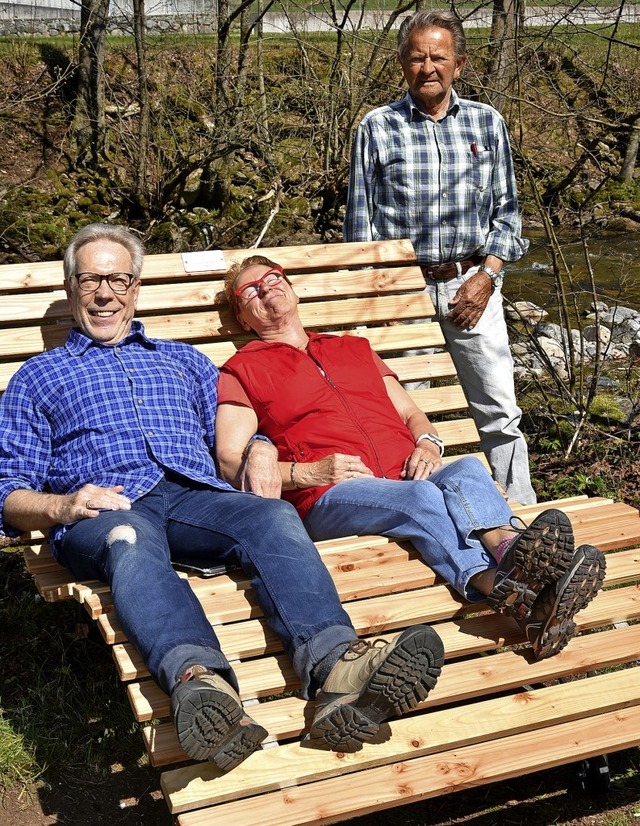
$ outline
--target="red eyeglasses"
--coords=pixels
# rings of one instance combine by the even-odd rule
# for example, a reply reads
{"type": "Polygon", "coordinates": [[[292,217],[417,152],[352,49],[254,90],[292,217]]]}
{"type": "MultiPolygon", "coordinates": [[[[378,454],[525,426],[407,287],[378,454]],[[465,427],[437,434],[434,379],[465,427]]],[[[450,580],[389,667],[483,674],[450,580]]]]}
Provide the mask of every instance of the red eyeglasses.
{"type": "Polygon", "coordinates": [[[256,280],[248,282],[239,287],[234,290],[236,296],[243,298],[246,302],[250,301],[259,295],[261,285],[272,286],[279,283],[285,277],[285,273],[282,267],[275,266],[269,270],[260,278],[256,280]]]}

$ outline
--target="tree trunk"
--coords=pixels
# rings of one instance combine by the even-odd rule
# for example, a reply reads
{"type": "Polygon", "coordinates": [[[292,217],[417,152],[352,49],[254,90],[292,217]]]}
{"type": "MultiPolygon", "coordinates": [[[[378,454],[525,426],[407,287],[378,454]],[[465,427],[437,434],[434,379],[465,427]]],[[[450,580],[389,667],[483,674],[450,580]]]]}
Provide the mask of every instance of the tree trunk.
{"type": "Polygon", "coordinates": [[[626,183],[632,183],[637,160],[638,153],[640,146],[640,116],[637,117],[632,126],[629,141],[620,173],[620,180],[626,183]]]}
{"type": "Polygon", "coordinates": [[[149,142],[149,95],[146,65],[145,36],[145,17],[144,0],[133,0],[133,24],[136,47],[138,93],[140,109],[138,135],[139,139],[136,169],[135,198],[138,207],[143,213],[147,213],[147,181],[149,142]]]}
{"type": "Polygon", "coordinates": [[[106,30],[108,15],[109,0],[83,0],[81,8],[81,24],[79,48],[78,83],[76,105],[73,128],[79,163],[85,163],[88,159],[94,164],[98,164],[104,155],[105,143],[105,88],[104,65],[106,30]]]}
{"type": "Polygon", "coordinates": [[[490,101],[493,106],[505,116],[509,95],[513,93],[517,66],[516,62],[517,40],[520,20],[520,16],[524,14],[524,0],[494,0],[491,36],[493,51],[489,70],[490,74],[487,83],[490,101]]]}

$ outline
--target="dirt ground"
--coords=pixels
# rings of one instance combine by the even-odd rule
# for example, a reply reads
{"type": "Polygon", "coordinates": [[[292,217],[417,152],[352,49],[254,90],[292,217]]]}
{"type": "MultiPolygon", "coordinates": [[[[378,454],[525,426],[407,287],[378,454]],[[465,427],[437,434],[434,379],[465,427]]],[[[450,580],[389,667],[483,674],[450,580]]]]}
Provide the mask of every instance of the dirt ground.
{"type": "MultiPolygon", "coordinates": [[[[474,826],[505,826],[563,824],[567,826],[625,826],[640,822],[640,778],[636,770],[640,757],[637,749],[609,756],[613,785],[606,795],[594,797],[584,793],[577,785],[577,766],[573,765],[453,794],[349,821],[350,826],[442,826],[464,823],[474,826]]],[[[12,790],[4,798],[0,807],[0,825],[5,826],[165,826],[172,826],[173,820],[164,803],[159,787],[159,772],[146,767],[114,772],[99,783],[80,773],[25,791],[12,790]]]]}

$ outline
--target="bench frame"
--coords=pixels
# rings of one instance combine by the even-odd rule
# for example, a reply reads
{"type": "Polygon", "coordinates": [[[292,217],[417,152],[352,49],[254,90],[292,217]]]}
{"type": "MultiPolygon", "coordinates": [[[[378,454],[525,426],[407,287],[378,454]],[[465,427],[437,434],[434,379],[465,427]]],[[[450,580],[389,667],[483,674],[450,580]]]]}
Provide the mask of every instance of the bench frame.
{"type": "MultiPolygon", "coordinates": [[[[312,748],[305,741],[313,705],[299,698],[297,679],[275,636],[263,626],[259,608],[241,571],[206,579],[183,573],[203,605],[238,676],[241,694],[253,717],[270,732],[265,747],[225,776],[211,764],[187,761],[169,721],[169,698],[150,678],[134,647],[125,639],[104,582],[77,583],[54,561],[45,538],[34,536],[23,554],[40,593],[47,601],[75,598],[96,622],[113,655],[144,738],[151,763],[162,768],[161,787],[179,826],[204,826],[218,817],[237,826],[329,823],[640,744],[640,625],[634,623],[640,616],[640,514],[632,507],[603,498],[578,497],[526,507],[511,502],[515,512],[527,521],[548,506],[562,507],[571,519],[578,544],[590,542],[608,553],[605,589],[576,619],[580,634],[559,656],[535,663],[515,622],[487,611],[484,603],[470,605],[437,578],[408,544],[379,537],[352,537],[317,544],[359,636],[386,636],[417,622],[433,623],[445,643],[446,663],[436,688],[415,713],[383,725],[378,741],[348,755],[312,748]]],[[[423,321],[434,313],[409,241],[225,251],[223,264],[188,275],[181,255],[146,256],[138,312],[150,336],[176,338],[192,343],[221,365],[247,338],[219,294],[225,267],[252,254],[265,254],[285,267],[301,300],[301,318],[308,328],[364,336],[405,382],[430,381],[430,386],[410,392],[434,421],[447,446],[448,462],[459,452],[477,451],[478,436],[449,356],[445,351],[440,325],[423,321]],[[406,355],[415,348],[430,348],[426,355],[406,355]]],[[[25,358],[64,341],[70,320],[62,285],[61,262],[2,266],[0,325],[0,391],[25,358]]]]}

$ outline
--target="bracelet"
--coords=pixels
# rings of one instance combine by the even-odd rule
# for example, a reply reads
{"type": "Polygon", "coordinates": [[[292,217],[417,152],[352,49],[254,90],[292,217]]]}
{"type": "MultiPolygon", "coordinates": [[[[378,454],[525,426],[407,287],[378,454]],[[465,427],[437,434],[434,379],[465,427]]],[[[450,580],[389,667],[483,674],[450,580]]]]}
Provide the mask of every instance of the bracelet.
{"type": "Polygon", "coordinates": [[[444,456],[445,448],[444,441],[434,434],[430,433],[422,433],[415,441],[416,448],[421,440],[429,440],[438,447],[440,453],[440,457],[444,456]]]}
{"type": "Polygon", "coordinates": [[[291,463],[290,470],[290,478],[292,485],[293,483],[294,488],[299,489],[295,478],[295,465],[297,464],[295,461],[291,463]]]}

